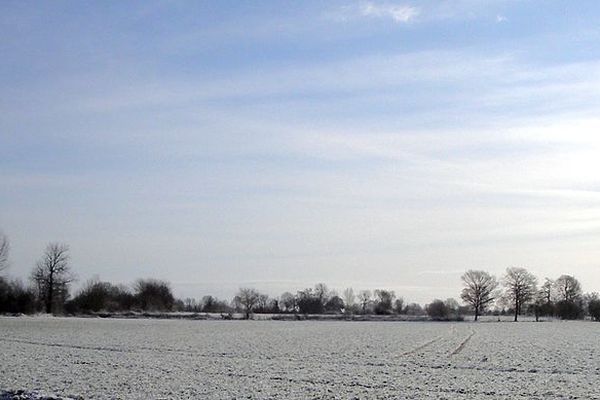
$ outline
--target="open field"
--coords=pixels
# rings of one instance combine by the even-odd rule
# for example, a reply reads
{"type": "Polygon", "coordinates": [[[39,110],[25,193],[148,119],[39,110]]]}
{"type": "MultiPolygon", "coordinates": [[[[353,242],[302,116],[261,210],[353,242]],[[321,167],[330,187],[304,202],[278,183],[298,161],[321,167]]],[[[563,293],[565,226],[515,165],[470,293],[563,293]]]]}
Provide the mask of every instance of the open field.
{"type": "Polygon", "coordinates": [[[220,399],[243,398],[298,398],[506,399],[511,398],[536,399],[600,399],[600,324],[588,322],[504,323],[358,322],[201,321],[131,320],[23,317],[19,318],[0,318],[0,390],[38,389],[48,393],[95,398],[145,399],[150,398],[203,398],[220,399]]]}

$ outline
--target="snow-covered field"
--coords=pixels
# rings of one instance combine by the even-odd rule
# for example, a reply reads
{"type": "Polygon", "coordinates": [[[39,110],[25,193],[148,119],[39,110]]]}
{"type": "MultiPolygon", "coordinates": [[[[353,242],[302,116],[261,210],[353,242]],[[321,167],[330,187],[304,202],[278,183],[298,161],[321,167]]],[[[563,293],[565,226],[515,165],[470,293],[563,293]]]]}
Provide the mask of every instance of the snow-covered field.
{"type": "Polygon", "coordinates": [[[331,398],[350,399],[356,398],[441,399],[600,399],[600,323],[582,322],[460,323],[406,322],[324,322],[111,320],[95,319],[22,317],[18,318],[0,318],[0,391],[23,389],[72,397],[138,399],[181,398],[230,399],[234,398],[283,399],[331,398]]]}

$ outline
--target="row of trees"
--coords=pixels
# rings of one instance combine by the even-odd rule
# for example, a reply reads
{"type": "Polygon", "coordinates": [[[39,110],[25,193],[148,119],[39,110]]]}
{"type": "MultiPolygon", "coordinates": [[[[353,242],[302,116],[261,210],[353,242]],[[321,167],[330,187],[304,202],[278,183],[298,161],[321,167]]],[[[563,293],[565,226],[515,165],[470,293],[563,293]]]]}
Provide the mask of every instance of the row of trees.
{"type": "Polygon", "coordinates": [[[583,293],[580,282],[574,277],[570,275],[562,275],[555,280],[546,278],[542,285],[538,287],[538,279],[526,269],[521,267],[508,268],[500,280],[486,271],[476,270],[468,270],[461,278],[464,287],[461,294],[461,299],[472,307],[475,320],[493,304],[511,309],[514,316],[514,321],[517,321],[519,316],[526,313],[535,315],[537,321],[540,316],[555,316],[564,319],[577,319],[582,318],[587,314],[596,320],[600,320],[600,297],[598,293],[583,293]]]}
{"type": "MultiPolygon", "coordinates": [[[[428,315],[435,319],[456,319],[472,310],[475,321],[484,313],[489,312],[492,307],[513,312],[515,322],[520,315],[554,316],[566,319],[577,319],[588,315],[600,321],[600,296],[596,293],[584,294],[577,279],[569,275],[563,275],[555,280],[547,279],[538,287],[538,279],[524,268],[508,268],[503,276],[499,279],[485,271],[469,270],[462,275],[463,289],[460,296],[466,306],[462,306],[454,299],[436,300],[424,307],[416,303],[406,304],[402,297],[397,297],[394,291],[382,289],[373,291],[363,290],[357,293],[351,288],[346,289],[340,294],[321,283],[294,293],[286,292],[274,299],[252,288],[241,288],[230,303],[211,296],[205,296],[199,300],[188,298],[181,300],[175,298],[168,282],[152,279],[141,279],[128,286],[94,280],[88,281],[72,298],[69,291],[75,276],[70,268],[69,246],[58,243],[50,243],[30,274],[30,286],[16,280],[10,281],[0,275],[0,312],[27,313],[42,311],[49,313],[79,313],[104,311],[111,312],[136,310],[147,311],[178,311],[224,313],[242,312],[248,319],[252,313],[349,314],[386,314],[428,315]]],[[[10,245],[7,237],[0,234],[0,273],[8,267],[10,245]]]]}
{"type": "Polygon", "coordinates": [[[403,297],[397,298],[393,290],[363,290],[356,294],[352,288],[345,289],[341,296],[335,290],[329,290],[325,284],[319,283],[313,288],[308,288],[298,291],[295,295],[287,291],[277,298],[272,298],[252,288],[241,288],[232,301],[232,308],[237,311],[241,310],[247,317],[252,313],[288,313],[311,314],[377,314],[381,315],[398,314],[421,315],[425,313],[425,309],[420,305],[416,303],[405,304],[403,297]]]}

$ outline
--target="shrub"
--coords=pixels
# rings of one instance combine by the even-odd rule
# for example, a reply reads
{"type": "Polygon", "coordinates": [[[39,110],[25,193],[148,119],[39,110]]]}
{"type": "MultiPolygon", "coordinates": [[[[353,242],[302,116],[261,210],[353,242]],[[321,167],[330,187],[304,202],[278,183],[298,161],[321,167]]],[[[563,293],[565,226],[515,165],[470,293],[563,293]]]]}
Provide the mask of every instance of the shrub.
{"type": "Polygon", "coordinates": [[[600,300],[598,299],[594,299],[589,302],[588,307],[588,311],[593,320],[598,321],[600,321],[600,300]]]}
{"type": "Polygon", "coordinates": [[[448,320],[450,316],[450,309],[442,300],[436,299],[426,307],[427,314],[434,320],[448,320]]]}

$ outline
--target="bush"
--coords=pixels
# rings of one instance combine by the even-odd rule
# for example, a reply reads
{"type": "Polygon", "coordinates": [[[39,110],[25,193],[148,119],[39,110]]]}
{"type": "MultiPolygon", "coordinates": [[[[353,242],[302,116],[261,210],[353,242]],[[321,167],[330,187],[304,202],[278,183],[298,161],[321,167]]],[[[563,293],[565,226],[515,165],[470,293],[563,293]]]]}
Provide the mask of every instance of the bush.
{"type": "Polygon", "coordinates": [[[173,307],[175,300],[168,282],[154,279],[140,279],[134,284],[136,305],[145,311],[171,311],[173,307]]]}
{"type": "Polygon", "coordinates": [[[6,281],[3,277],[0,277],[0,313],[20,313],[29,314],[35,312],[36,308],[36,297],[34,291],[30,288],[25,287],[21,282],[17,280],[10,282],[6,281]]]}
{"type": "Polygon", "coordinates": [[[450,316],[451,310],[442,300],[436,299],[426,307],[427,314],[434,320],[448,320],[450,316]]]}
{"type": "Polygon", "coordinates": [[[560,318],[564,320],[572,320],[579,319],[583,318],[584,314],[583,306],[582,308],[580,304],[576,303],[578,302],[572,301],[563,300],[556,303],[555,308],[556,315],[560,318]]]}
{"type": "Polygon", "coordinates": [[[596,299],[589,301],[588,307],[588,311],[593,320],[598,321],[600,321],[600,300],[596,299]]]}
{"type": "Polygon", "coordinates": [[[332,296],[327,302],[325,305],[325,312],[332,313],[341,313],[345,306],[343,300],[338,296],[332,296]]]}
{"type": "Polygon", "coordinates": [[[320,298],[310,289],[306,289],[306,290],[298,292],[297,299],[297,306],[300,313],[307,314],[319,314],[323,313],[324,307],[322,303],[320,298]]]}
{"type": "Polygon", "coordinates": [[[109,311],[109,312],[120,311],[127,311],[131,309],[135,303],[135,299],[132,293],[125,287],[114,285],[108,282],[101,282],[96,280],[92,280],[87,282],[86,286],[80,290],[74,298],[67,303],[66,308],[69,313],[109,311]]]}

